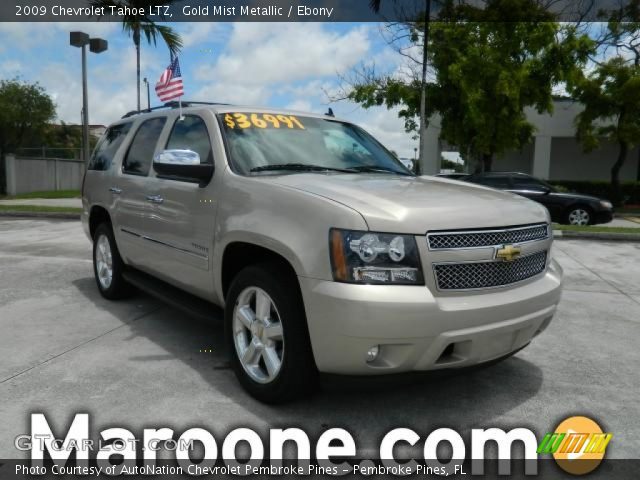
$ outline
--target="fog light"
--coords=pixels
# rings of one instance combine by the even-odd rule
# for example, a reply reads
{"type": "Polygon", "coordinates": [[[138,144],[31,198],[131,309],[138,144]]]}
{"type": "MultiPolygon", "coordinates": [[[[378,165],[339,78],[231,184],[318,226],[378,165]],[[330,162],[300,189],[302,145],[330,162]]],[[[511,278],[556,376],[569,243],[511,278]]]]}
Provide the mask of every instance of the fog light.
{"type": "Polygon", "coordinates": [[[379,345],[376,345],[372,347],[367,351],[367,363],[370,363],[374,361],[377,357],[379,353],[379,345]]]}

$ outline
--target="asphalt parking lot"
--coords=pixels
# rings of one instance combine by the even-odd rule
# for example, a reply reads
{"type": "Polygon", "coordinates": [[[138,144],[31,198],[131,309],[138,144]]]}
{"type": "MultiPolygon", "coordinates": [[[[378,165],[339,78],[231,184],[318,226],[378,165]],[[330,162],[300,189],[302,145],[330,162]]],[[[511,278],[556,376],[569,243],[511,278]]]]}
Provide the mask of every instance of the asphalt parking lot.
{"type": "Polygon", "coordinates": [[[302,426],[310,435],[330,427],[343,427],[352,432],[362,453],[375,449],[385,432],[396,427],[410,427],[424,436],[441,425],[459,429],[498,427],[508,429],[523,426],[542,434],[570,415],[581,414],[593,417],[615,436],[607,453],[610,458],[638,458],[640,450],[640,347],[640,243],[603,243],[581,240],[557,240],[553,251],[565,270],[565,290],[558,314],[547,331],[516,356],[491,368],[434,378],[417,377],[389,387],[376,383],[356,386],[330,382],[315,397],[293,404],[274,407],[262,405],[248,397],[236,382],[221,348],[221,323],[196,321],[142,294],[124,302],[108,302],[99,295],[93,280],[90,245],[78,222],[0,218],[0,458],[21,458],[13,446],[14,436],[29,432],[29,412],[44,412],[55,431],[64,433],[75,413],[89,412],[94,430],[120,425],[140,434],[143,428],[170,426],[178,432],[197,425],[221,436],[233,427],[246,426],[262,431],[276,427],[302,426]]]}

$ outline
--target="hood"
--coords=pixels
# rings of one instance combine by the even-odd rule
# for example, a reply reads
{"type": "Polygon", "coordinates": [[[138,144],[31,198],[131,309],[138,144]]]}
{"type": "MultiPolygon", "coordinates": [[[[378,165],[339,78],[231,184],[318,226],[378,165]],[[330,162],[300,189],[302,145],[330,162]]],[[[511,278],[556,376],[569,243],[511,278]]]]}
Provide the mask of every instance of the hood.
{"type": "Polygon", "coordinates": [[[550,192],[549,195],[556,197],[575,200],[580,200],[592,202],[599,202],[603,199],[593,196],[570,192],[550,192]]]}
{"type": "Polygon", "coordinates": [[[500,227],[549,221],[547,210],[537,203],[520,196],[472,184],[426,176],[420,177],[380,174],[312,174],[299,174],[270,176],[270,180],[278,184],[331,199],[354,209],[362,215],[371,230],[376,231],[422,235],[431,230],[500,227]]]}

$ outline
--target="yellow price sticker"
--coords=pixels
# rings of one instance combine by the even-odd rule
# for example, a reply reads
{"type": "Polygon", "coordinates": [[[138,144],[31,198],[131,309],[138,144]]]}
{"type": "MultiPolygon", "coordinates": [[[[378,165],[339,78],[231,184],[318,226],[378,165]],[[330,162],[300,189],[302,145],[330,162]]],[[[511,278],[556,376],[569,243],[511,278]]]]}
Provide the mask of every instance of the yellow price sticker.
{"type": "Polygon", "coordinates": [[[280,114],[254,113],[226,113],[224,119],[226,126],[231,129],[238,128],[242,129],[253,128],[265,129],[268,128],[278,128],[300,129],[304,130],[305,128],[301,122],[296,116],[280,114]]]}

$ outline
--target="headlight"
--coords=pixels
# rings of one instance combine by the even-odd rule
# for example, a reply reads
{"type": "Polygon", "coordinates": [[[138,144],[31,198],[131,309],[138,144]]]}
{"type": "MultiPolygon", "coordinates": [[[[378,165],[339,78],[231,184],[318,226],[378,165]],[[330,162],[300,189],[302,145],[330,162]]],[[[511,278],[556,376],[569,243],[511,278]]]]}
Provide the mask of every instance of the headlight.
{"type": "Polygon", "coordinates": [[[606,209],[612,209],[613,207],[612,203],[608,201],[604,200],[601,200],[600,203],[601,206],[606,209]]]}
{"type": "Polygon", "coordinates": [[[399,235],[380,233],[330,229],[330,252],[334,280],[340,282],[370,284],[389,284],[420,285],[424,283],[415,237],[408,235],[399,235]]]}

